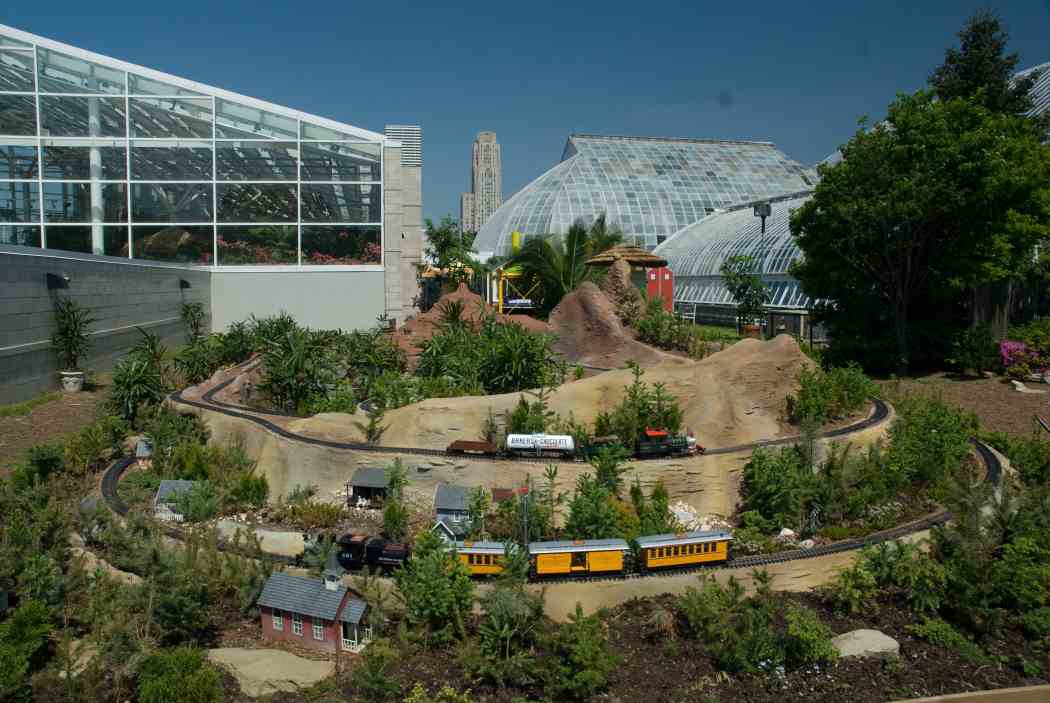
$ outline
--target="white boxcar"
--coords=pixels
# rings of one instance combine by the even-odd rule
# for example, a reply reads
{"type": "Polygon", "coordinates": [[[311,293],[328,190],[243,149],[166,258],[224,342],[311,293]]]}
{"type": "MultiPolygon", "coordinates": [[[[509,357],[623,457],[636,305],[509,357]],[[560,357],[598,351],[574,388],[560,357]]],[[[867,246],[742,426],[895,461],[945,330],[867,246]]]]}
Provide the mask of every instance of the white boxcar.
{"type": "Polygon", "coordinates": [[[508,434],[506,441],[506,447],[509,452],[516,453],[535,452],[533,453],[554,452],[565,454],[573,454],[575,450],[573,437],[566,435],[530,434],[508,434]]]}

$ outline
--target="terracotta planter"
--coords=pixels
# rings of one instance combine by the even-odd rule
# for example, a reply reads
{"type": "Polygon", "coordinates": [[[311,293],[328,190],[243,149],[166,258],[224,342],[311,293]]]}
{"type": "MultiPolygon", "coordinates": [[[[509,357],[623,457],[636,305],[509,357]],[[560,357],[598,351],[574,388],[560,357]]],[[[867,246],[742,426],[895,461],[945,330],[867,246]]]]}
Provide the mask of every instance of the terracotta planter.
{"type": "Polygon", "coordinates": [[[62,387],[65,392],[79,392],[83,389],[85,378],[84,372],[80,371],[61,371],[60,374],[62,387]]]}

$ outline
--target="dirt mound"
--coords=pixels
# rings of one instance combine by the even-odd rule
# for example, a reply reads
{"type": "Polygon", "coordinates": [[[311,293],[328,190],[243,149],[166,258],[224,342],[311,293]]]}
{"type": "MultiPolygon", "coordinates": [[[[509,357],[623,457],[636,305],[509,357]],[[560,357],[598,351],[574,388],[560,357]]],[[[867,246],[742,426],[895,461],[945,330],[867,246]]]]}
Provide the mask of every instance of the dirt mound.
{"type": "Polygon", "coordinates": [[[666,361],[679,359],[637,341],[621,323],[614,302],[593,283],[585,282],[561,300],[550,315],[550,326],[558,338],[554,349],[570,362],[601,368],[611,369],[622,368],[629,359],[643,366],[649,366],[666,361]]]}
{"type": "MultiPolygon", "coordinates": [[[[429,311],[417,315],[403,324],[394,335],[394,340],[407,353],[409,368],[415,368],[423,343],[430,340],[439,330],[442,320],[442,311],[446,305],[455,302],[461,302],[463,310],[463,318],[477,323],[485,315],[491,314],[494,310],[479,295],[469,290],[465,283],[461,283],[457,290],[444,294],[429,311]]],[[[498,320],[505,324],[518,324],[530,332],[547,333],[551,331],[547,323],[524,315],[498,315],[498,320]]]]}
{"type": "MultiPolygon", "coordinates": [[[[701,444],[718,447],[742,444],[794,433],[782,420],[787,396],[794,391],[798,370],[811,363],[791,336],[782,335],[768,342],[746,339],[699,362],[677,360],[647,368],[644,379],[648,383],[664,382],[668,392],[676,398],[683,412],[683,427],[695,432],[701,444]]],[[[387,412],[383,423],[388,427],[380,443],[389,446],[412,446],[443,449],[454,439],[475,439],[480,436],[489,410],[499,419],[518,402],[519,393],[482,397],[434,398],[387,412]]],[[[549,396],[549,408],[566,418],[571,412],[577,421],[592,425],[598,412],[609,409],[622,400],[624,389],[633,380],[630,370],[620,369],[562,385],[549,396]]],[[[336,417],[324,421],[320,416],[313,421],[321,432],[335,431],[336,417]]]]}

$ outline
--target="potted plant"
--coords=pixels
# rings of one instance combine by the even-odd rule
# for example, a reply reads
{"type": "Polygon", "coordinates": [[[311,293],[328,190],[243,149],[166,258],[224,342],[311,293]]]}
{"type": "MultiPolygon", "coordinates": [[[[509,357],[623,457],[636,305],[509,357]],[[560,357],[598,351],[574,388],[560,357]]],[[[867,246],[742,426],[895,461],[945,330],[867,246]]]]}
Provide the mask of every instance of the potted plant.
{"type": "Polygon", "coordinates": [[[77,392],[83,389],[85,373],[79,369],[79,361],[87,352],[92,344],[88,334],[88,326],[96,321],[89,316],[89,311],[68,297],[60,297],[55,300],[54,316],[56,328],[51,340],[61,368],[60,373],[63,389],[68,392],[77,392]]]}

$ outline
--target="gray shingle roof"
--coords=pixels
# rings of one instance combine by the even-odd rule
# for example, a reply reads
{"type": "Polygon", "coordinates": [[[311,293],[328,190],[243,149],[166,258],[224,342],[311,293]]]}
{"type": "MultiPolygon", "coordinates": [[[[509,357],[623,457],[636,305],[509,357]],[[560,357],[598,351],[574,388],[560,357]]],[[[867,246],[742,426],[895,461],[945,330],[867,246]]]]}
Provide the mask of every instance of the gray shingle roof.
{"type": "Polygon", "coordinates": [[[366,602],[358,599],[349,599],[343,611],[340,615],[339,620],[343,622],[347,622],[353,624],[359,624],[367,608],[366,602]]]}
{"type": "Polygon", "coordinates": [[[676,534],[672,533],[661,534],[638,537],[637,541],[640,547],[647,547],[652,548],[666,546],[673,544],[685,544],[718,541],[729,541],[733,539],[729,532],[718,530],[713,531],[694,531],[676,534]]]}
{"type": "Polygon", "coordinates": [[[388,478],[386,469],[375,467],[363,467],[356,470],[351,480],[351,485],[357,487],[380,488],[386,488],[388,485],[388,478]]]}
{"type": "Polygon", "coordinates": [[[467,511],[468,495],[468,489],[462,486],[444,483],[439,483],[436,489],[435,496],[435,511],[467,511]]]}
{"type": "Polygon", "coordinates": [[[188,491],[195,487],[200,482],[188,480],[162,480],[159,485],[155,500],[155,503],[174,502],[177,495],[188,491]]]}
{"type": "Polygon", "coordinates": [[[258,600],[258,605],[279,609],[327,620],[334,620],[347,589],[341,586],[333,591],[327,590],[320,578],[302,578],[279,572],[273,574],[267,581],[258,600]]]}

